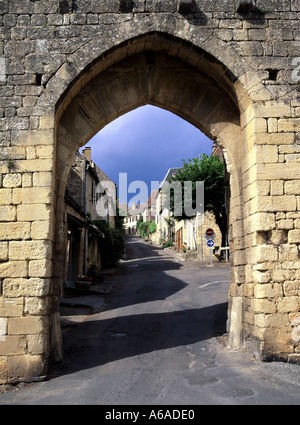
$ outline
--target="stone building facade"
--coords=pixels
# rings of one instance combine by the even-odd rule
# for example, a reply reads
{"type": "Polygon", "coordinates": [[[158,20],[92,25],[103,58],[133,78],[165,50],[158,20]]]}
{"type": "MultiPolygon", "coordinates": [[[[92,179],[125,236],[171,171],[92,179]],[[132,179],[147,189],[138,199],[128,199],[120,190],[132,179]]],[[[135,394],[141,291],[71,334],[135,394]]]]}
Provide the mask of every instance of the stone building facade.
{"type": "Polygon", "coordinates": [[[127,212],[124,216],[124,226],[125,234],[128,235],[137,235],[137,230],[138,220],[140,219],[141,215],[141,207],[137,208],[134,204],[131,208],[126,205],[125,209],[123,206],[123,211],[127,210],[127,212]]]}
{"type": "Polygon", "coordinates": [[[221,146],[224,152],[230,185],[230,242],[232,265],[232,280],[229,296],[230,347],[239,349],[247,345],[261,359],[300,360],[300,299],[299,295],[300,195],[299,159],[300,99],[299,95],[300,65],[299,0],[90,0],[2,0],[0,4],[0,98],[1,159],[0,164],[0,271],[1,281],[0,304],[0,383],[34,379],[46,375],[52,360],[60,360],[62,355],[58,307],[63,269],[63,207],[67,177],[77,149],[108,123],[122,114],[147,103],[165,108],[188,120],[221,146]]]}
{"type": "Polygon", "coordinates": [[[103,251],[102,242],[105,235],[95,226],[94,222],[101,220],[106,222],[114,229],[116,216],[113,213],[111,203],[105,198],[105,207],[102,212],[98,208],[101,198],[106,195],[104,186],[108,183],[114,188],[115,195],[112,200],[115,201],[117,190],[116,184],[92,161],[92,153],[91,148],[85,148],[81,155],[77,150],[75,160],[70,169],[67,181],[65,197],[64,217],[63,221],[64,225],[64,235],[65,241],[64,245],[65,269],[65,274],[61,284],[61,293],[67,287],[74,287],[78,286],[80,280],[79,276],[90,276],[91,272],[95,277],[102,268],[102,264],[101,251],[103,251]]]}

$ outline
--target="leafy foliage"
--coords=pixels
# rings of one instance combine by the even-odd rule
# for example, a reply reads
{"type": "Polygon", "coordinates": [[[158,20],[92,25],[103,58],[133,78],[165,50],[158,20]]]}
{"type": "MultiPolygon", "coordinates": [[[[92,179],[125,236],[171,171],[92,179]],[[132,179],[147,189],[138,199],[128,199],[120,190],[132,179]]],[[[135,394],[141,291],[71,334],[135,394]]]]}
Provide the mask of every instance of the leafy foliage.
{"type": "Polygon", "coordinates": [[[149,233],[152,234],[156,232],[157,227],[155,221],[151,221],[149,225],[149,233]]]}
{"type": "MultiPolygon", "coordinates": [[[[192,193],[193,201],[195,201],[196,195],[196,181],[204,181],[204,210],[212,212],[219,227],[222,234],[222,245],[224,245],[225,240],[225,236],[227,232],[227,220],[225,194],[225,169],[223,161],[222,162],[218,156],[210,156],[203,154],[197,158],[189,159],[188,162],[183,160],[183,167],[179,170],[175,176],[170,179],[170,182],[175,181],[181,182],[183,189],[183,183],[186,181],[192,181],[192,193]]],[[[176,200],[174,197],[174,193],[170,192],[170,208],[174,215],[174,203],[176,200]]],[[[175,219],[179,220],[189,218],[185,216],[183,207],[181,216],[174,216],[175,219]]],[[[184,192],[182,192],[182,201],[184,204],[184,192]]]]}
{"type": "Polygon", "coordinates": [[[143,217],[140,217],[137,223],[137,228],[141,237],[145,238],[156,231],[156,223],[153,221],[149,221],[143,222],[143,217]]]}
{"type": "Polygon", "coordinates": [[[101,220],[97,220],[92,223],[104,234],[104,238],[99,239],[100,248],[101,252],[101,258],[103,267],[112,267],[118,264],[119,260],[123,257],[125,245],[125,236],[123,227],[121,222],[117,222],[117,227],[113,228],[105,221],[101,220]]]}

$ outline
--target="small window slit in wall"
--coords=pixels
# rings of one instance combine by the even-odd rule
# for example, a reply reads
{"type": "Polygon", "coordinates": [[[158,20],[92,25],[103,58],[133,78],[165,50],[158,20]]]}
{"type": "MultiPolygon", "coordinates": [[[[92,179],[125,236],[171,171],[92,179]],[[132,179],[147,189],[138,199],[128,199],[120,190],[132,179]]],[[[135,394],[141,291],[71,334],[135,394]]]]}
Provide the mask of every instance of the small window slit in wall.
{"type": "Polygon", "coordinates": [[[272,81],[276,81],[277,79],[277,75],[278,77],[279,70],[275,69],[267,69],[267,70],[269,73],[269,80],[272,81]]]}
{"type": "Polygon", "coordinates": [[[36,78],[35,85],[37,86],[41,86],[42,84],[42,79],[43,75],[41,74],[36,74],[36,78]]]}

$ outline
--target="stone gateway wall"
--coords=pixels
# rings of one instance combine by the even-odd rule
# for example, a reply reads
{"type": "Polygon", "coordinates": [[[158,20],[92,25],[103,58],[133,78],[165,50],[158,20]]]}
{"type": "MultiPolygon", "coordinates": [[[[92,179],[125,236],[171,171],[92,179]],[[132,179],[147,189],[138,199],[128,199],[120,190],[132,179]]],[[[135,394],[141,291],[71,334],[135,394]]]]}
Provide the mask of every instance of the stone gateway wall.
{"type": "Polygon", "coordinates": [[[63,355],[58,307],[63,276],[65,252],[63,241],[64,196],[68,173],[76,150],[105,125],[122,114],[147,103],[166,108],[192,123],[221,145],[225,156],[230,186],[230,247],[232,255],[232,282],[230,287],[228,320],[229,342],[232,349],[249,348],[261,359],[300,362],[300,263],[299,256],[300,234],[300,90],[300,0],[294,0],[31,0],[0,0],[1,41],[0,46],[0,288],[0,383],[39,379],[47,374],[52,361],[60,361],[63,355]]]}

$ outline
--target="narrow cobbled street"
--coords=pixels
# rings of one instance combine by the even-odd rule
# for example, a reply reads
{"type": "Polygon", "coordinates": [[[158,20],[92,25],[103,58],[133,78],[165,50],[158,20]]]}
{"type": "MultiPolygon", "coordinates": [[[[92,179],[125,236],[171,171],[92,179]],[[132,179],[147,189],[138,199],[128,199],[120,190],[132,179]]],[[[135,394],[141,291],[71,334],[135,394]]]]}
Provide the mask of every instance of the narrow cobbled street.
{"type": "Polygon", "coordinates": [[[194,405],[294,404],[300,404],[300,366],[281,363],[262,363],[253,359],[249,352],[230,352],[226,345],[227,340],[226,325],[230,267],[226,264],[208,265],[181,260],[173,251],[150,245],[140,239],[132,237],[127,240],[126,254],[119,268],[106,278],[98,293],[81,297],[79,305],[81,310],[72,326],[63,326],[64,348],[64,362],[53,370],[48,380],[10,389],[0,394],[0,404],[63,405],[194,405]]]}

